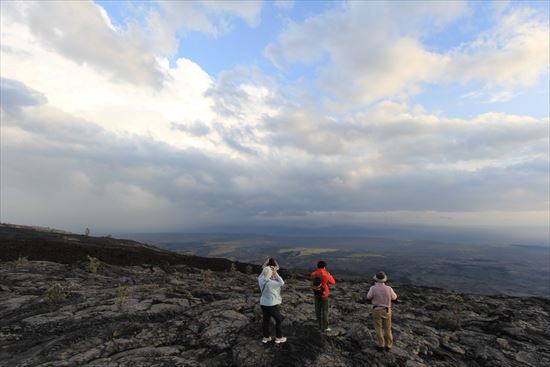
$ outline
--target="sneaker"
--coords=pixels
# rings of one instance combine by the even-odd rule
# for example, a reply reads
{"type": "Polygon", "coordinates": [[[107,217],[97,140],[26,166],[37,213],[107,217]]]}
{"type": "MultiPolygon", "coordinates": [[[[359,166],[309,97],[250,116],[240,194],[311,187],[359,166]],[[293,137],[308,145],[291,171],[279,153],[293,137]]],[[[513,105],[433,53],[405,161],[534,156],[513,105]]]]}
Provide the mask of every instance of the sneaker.
{"type": "Polygon", "coordinates": [[[329,332],[332,330],[330,329],[332,328],[328,327],[323,331],[325,332],[329,332]]]}
{"type": "Polygon", "coordinates": [[[390,352],[391,350],[391,348],[390,347],[386,347],[384,348],[385,352],[390,352]]]}
{"type": "Polygon", "coordinates": [[[285,343],[287,340],[287,338],[286,337],[282,337],[280,338],[275,338],[275,343],[277,344],[281,343],[285,343]]]}
{"type": "Polygon", "coordinates": [[[267,343],[271,341],[273,339],[270,337],[266,338],[264,338],[262,339],[262,343],[266,344],[267,343]]]}

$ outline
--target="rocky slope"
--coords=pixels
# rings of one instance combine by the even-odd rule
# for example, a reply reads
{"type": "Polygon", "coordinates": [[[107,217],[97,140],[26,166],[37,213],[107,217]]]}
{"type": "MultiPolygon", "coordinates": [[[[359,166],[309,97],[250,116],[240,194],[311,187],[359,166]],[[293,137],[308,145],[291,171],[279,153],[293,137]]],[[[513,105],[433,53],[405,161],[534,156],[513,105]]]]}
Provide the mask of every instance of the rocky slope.
{"type": "Polygon", "coordinates": [[[214,269],[221,265],[214,259],[196,259],[174,256],[178,261],[165,261],[165,252],[159,257],[156,249],[110,239],[112,246],[128,246],[129,253],[139,247],[148,265],[109,263],[110,246],[105,246],[104,239],[84,238],[49,233],[49,242],[33,247],[23,238],[45,239],[39,232],[22,229],[15,235],[3,226],[0,271],[0,366],[316,366],[550,366],[550,299],[495,297],[452,293],[439,289],[392,283],[401,300],[394,305],[394,335],[396,344],[391,353],[376,353],[370,306],[364,299],[370,282],[338,278],[330,314],[333,331],[327,336],[316,329],[312,299],[305,275],[287,271],[283,293],[284,333],[289,339],[285,345],[261,344],[259,298],[255,269],[242,264],[220,271],[205,270],[210,260],[214,269]],[[80,258],[67,261],[66,255],[59,253],[60,261],[55,261],[55,246],[68,246],[67,241],[79,248],[80,258]],[[84,254],[89,246],[97,251],[92,256],[104,255],[96,270],[84,254]],[[30,261],[7,259],[11,251],[19,251],[19,255],[28,257],[30,261]],[[41,251],[50,254],[47,262],[40,258],[41,251]]]}

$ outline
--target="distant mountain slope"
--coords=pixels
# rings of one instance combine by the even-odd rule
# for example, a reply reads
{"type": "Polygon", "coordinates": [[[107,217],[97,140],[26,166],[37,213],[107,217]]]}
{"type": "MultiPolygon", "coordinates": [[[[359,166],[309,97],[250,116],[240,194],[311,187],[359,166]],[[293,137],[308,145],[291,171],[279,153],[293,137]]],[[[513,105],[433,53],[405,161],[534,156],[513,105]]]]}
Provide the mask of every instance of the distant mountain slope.
{"type": "MultiPolygon", "coordinates": [[[[117,239],[109,237],[95,237],[76,234],[45,228],[13,225],[9,224],[0,224],[0,238],[1,242],[0,261],[13,261],[22,256],[32,260],[41,260],[69,264],[80,261],[87,261],[87,256],[93,256],[106,263],[115,265],[128,266],[145,264],[159,266],[178,265],[188,265],[198,268],[219,271],[229,270],[233,263],[238,270],[244,271],[248,264],[236,262],[221,258],[206,258],[186,255],[137,242],[131,240],[117,239]]],[[[253,265],[253,271],[260,271],[259,265],[253,265]]]]}
{"type": "Polygon", "coordinates": [[[221,271],[203,270],[229,264],[230,260],[183,256],[133,242],[3,227],[1,232],[0,293],[0,366],[320,366],[550,366],[550,300],[538,298],[495,297],[453,293],[441,289],[392,284],[400,299],[394,306],[394,335],[396,343],[392,353],[376,353],[369,303],[364,299],[370,282],[338,278],[330,313],[332,332],[328,335],[320,333],[316,327],[310,284],[301,274],[287,272],[283,292],[284,333],[289,339],[284,345],[261,344],[259,298],[256,274],[248,274],[226,268],[221,271]],[[90,269],[86,256],[92,249],[91,255],[103,259],[96,269],[90,269]],[[31,261],[13,261],[18,250],[31,261]],[[33,255],[48,256],[50,261],[35,261],[33,255]],[[122,251],[129,251],[131,256],[116,256],[122,251]]]}

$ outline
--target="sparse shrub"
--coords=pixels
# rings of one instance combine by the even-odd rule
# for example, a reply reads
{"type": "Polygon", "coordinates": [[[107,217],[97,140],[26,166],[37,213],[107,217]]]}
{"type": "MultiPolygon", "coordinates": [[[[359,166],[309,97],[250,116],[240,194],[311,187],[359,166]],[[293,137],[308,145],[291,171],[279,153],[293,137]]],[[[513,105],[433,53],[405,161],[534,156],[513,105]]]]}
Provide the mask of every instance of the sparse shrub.
{"type": "Polygon", "coordinates": [[[352,300],[355,302],[359,302],[361,300],[361,296],[357,292],[353,292],[351,296],[352,300]]]}
{"type": "Polygon", "coordinates": [[[256,322],[257,321],[261,320],[262,318],[263,313],[260,305],[256,304],[254,307],[253,311],[256,322]]]}
{"type": "Polygon", "coordinates": [[[29,261],[27,257],[22,257],[20,256],[16,261],[16,265],[26,265],[30,262],[29,261]]]}
{"type": "Polygon", "coordinates": [[[70,281],[68,285],[66,286],[65,290],[69,292],[74,290],[78,289],[78,284],[73,281],[70,281]]]}
{"type": "Polygon", "coordinates": [[[461,315],[464,308],[464,299],[460,295],[456,294],[452,294],[447,297],[447,307],[449,311],[442,311],[435,315],[434,319],[435,327],[439,329],[445,329],[455,331],[461,328],[461,315]]]}
{"type": "Polygon", "coordinates": [[[233,273],[237,271],[237,267],[236,267],[235,263],[232,262],[230,267],[229,272],[233,273]]]}
{"type": "Polygon", "coordinates": [[[120,286],[116,288],[116,291],[118,295],[116,299],[116,304],[117,304],[119,308],[121,308],[126,304],[127,304],[129,299],[128,294],[128,287],[126,286],[120,286]]]}
{"type": "Polygon", "coordinates": [[[463,298],[459,295],[457,294],[453,294],[447,297],[449,308],[457,319],[459,318],[461,313],[462,313],[464,306],[464,302],[463,298]]]}
{"type": "Polygon", "coordinates": [[[460,327],[455,318],[451,316],[448,312],[440,312],[435,315],[435,316],[433,320],[435,328],[440,330],[443,329],[447,330],[454,331],[458,330],[460,327]]]}
{"type": "Polygon", "coordinates": [[[210,285],[213,278],[213,273],[212,271],[207,269],[201,272],[202,278],[202,283],[203,287],[207,287],[210,285]]]}
{"type": "Polygon", "coordinates": [[[117,330],[114,330],[112,333],[112,339],[116,339],[120,337],[121,336],[121,332],[117,330]]]}
{"type": "Polygon", "coordinates": [[[246,265],[245,269],[245,273],[247,274],[251,274],[253,271],[253,269],[251,265],[246,265]]]}
{"type": "Polygon", "coordinates": [[[59,283],[56,283],[50,287],[46,292],[46,293],[44,297],[47,303],[51,305],[59,303],[63,301],[66,297],[66,292],[63,288],[59,283]]]}
{"type": "Polygon", "coordinates": [[[122,285],[115,288],[115,290],[117,293],[118,294],[127,293],[128,289],[129,288],[125,285],[122,285]]]}
{"type": "Polygon", "coordinates": [[[154,289],[156,289],[160,288],[160,285],[156,283],[150,283],[146,284],[142,284],[139,289],[142,291],[148,291],[154,289]]]}
{"type": "Polygon", "coordinates": [[[88,255],[87,257],[89,261],[87,268],[87,271],[91,273],[97,273],[100,263],[99,259],[92,257],[88,255]]]}
{"type": "Polygon", "coordinates": [[[125,306],[128,302],[128,296],[126,295],[119,295],[121,296],[117,297],[116,303],[119,308],[121,308],[125,306]]]}

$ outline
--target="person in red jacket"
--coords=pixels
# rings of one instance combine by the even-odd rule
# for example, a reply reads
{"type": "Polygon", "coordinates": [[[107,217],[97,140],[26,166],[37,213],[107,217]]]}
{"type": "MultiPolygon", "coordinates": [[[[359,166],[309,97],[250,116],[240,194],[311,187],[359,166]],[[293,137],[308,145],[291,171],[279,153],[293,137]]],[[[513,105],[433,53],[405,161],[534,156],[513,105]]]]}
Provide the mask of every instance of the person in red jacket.
{"type": "Polygon", "coordinates": [[[321,329],[326,332],[330,331],[328,319],[329,299],[330,292],[329,289],[329,284],[335,285],[336,283],[333,277],[326,269],[326,261],[319,261],[317,265],[317,270],[310,274],[310,278],[313,282],[313,289],[315,297],[315,311],[317,320],[321,329]]]}

